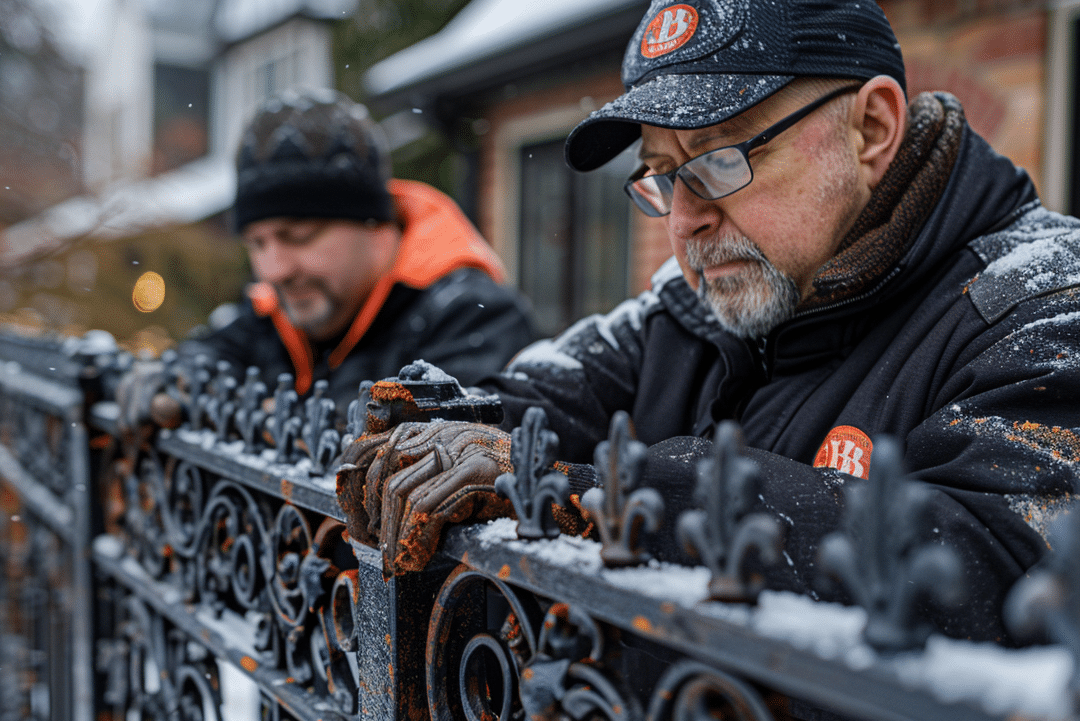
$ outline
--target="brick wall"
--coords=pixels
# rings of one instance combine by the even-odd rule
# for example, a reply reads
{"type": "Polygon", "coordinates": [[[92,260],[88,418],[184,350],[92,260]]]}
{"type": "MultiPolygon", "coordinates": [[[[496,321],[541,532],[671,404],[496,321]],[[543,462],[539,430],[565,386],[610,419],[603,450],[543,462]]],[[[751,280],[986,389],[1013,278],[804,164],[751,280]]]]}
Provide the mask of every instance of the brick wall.
{"type": "Polygon", "coordinates": [[[1047,52],[1047,18],[1041,2],[1026,0],[895,0],[881,4],[895,29],[905,56],[909,97],[926,90],[946,90],[962,101],[970,125],[997,150],[1028,171],[1036,185],[1040,185],[1045,103],[1045,59],[1047,52]]]}

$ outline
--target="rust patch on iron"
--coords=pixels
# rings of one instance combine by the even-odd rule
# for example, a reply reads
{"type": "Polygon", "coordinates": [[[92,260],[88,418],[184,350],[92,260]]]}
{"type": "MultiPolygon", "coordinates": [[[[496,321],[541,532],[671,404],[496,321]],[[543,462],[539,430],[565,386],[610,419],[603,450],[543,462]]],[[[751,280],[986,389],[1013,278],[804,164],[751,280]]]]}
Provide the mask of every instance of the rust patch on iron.
{"type": "Polygon", "coordinates": [[[245,655],[241,660],[241,665],[244,669],[250,673],[254,672],[258,667],[258,662],[254,658],[245,655]]]}
{"type": "Polygon", "coordinates": [[[505,581],[510,578],[511,574],[511,570],[508,564],[504,564],[500,569],[497,574],[498,578],[505,581]]]}
{"type": "Polygon", "coordinates": [[[281,479],[280,484],[280,492],[282,497],[287,501],[291,502],[294,490],[294,486],[292,482],[286,479],[281,479]]]}
{"type": "Polygon", "coordinates": [[[652,624],[646,617],[639,615],[634,617],[632,624],[636,630],[647,633],[652,631],[652,624]]]}

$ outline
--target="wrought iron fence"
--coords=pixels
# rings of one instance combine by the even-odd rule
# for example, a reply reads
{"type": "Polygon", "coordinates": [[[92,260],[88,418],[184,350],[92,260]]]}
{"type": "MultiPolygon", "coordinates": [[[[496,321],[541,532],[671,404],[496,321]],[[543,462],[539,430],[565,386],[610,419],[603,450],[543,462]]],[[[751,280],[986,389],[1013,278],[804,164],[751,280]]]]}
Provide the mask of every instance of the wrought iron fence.
{"type": "MultiPolygon", "coordinates": [[[[0,337],[0,653],[0,713],[4,718],[365,719],[819,719],[910,719],[1077,718],[1080,599],[1072,545],[1080,536],[1074,523],[1060,525],[1059,555],[1015,591],[1008,612],[1015,627],[1047,627],[1054,643],[1017,650],[923,634],[909,613],[908,587],[928,579],[946,601],[955,590],[956,562],[944,548],[918,545],[919,493],[902,477],[886,443],[875,445],[875,474],[851,512],[871,515],[850,527],[877,529],[868,537],[837,535],[826,543],[822,562],[866,607],[844,607],[765,589],[743,560],[778,555],[782,531],[771,519],[748,512],[755,477],[732,426],[718,428],[715,457],[702,467],[701,508],[673,520],[702,565],[680,566],[649,560],[639,540],[663,515],[663,496],[636,485],[642,449],[620,416],[596,458],[604,486],[582,498],[601,541],[560,535],[548,509],[566,498],[565,478],[549,472],[557,443],[539,411],[531,411],[513,437],[515,472],[501,476],[495,487],[513,502],[517,518],[451,529],[429,570],[384,580],[378,551],[349,540],[336,494],[333,458],[361,429],[359,397],[345,429],[334,428],[332,402],[318,396],[299,404],[287,377],[274,391],[274,413],[264,410],[269,392],[252,374],[239,384],[225,367],[166,368],[166,382],[188,421],[149,440],[119,436],[114,395],[117,378],[132,361],[100,336],[62,342],[0,337]],[[884,525],[883,509],[902,507],[903,534],[884,525]]],[[[458,404],[473,416],[487,412],[479,401],[458,404]]]]}

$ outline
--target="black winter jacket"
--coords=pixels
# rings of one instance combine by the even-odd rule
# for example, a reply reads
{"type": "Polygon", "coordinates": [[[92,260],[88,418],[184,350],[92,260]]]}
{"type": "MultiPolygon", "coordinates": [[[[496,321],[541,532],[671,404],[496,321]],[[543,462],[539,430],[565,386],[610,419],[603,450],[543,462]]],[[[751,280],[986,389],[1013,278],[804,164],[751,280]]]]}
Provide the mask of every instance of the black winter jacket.
{"type": "MultiPolygon", "coordinates": [[[[512,291],[494,282],[484,271],[463,267],[422,290],[396,284],[370,327],[337,368],[330,370],[327,357],[341,338],[312,346],[312,381],[328,380],[327,396],[335,401],[339,418],[343,418],[350,401],[357,398],[360,382],[396,376],[400,369],[418,358],[432,363],[468,385],[504,367],[514,353],[534,339],[525,303],[512,291]]],[[[269,317],[258,317],[249,300],[244,300],[237,320],[202,339],[186,341],[183,354],[207,353],[211,358],[226,360],[239,372],[251,365],[260,367],[260,378],[272,393],[280,373],[296,374],[292,359],[269,317]]]]}
{"type": "MultiPolygon", "coordinates": [[[[863,483],[870,460],[842,442],[854,428],[870,439],[888,433],[904,442],[906,469],[930,485],[933,538],[951,544],[959,553],[972,596],[961,611],[927,610],[940,630],[957,637],[1007,640],[1000,619],[1006,590],[1046,552],[1045,524],[1060,510],[1074,488],[1080,444],[1075,432],[1080,424],[1080,221],[1043,210],[1026,175],[967,128],[946,190],[908,253],[875,289],[847,302],[796,316],[757,342],[741,341],[718,328],[671,260],[655,274],[651,290],[603,315],[584,319],[558,338],[528,347],[488,388],[499,393],[508,412],[505,428],[515,426],[528,406],[543,406],[560,440],[563,460],[589,464],[595,444],[606,437],[611,414],[620,409],[630,412],[639,439],[651,445],[645,483],[662,488],[667,506],[665,549],[672,549],[675,513],[691,504],[696,459],[708,453],[714,422],[736,418],[762,474],[761,506],[787,526],[786,561],[768,571],[769,586],[817,595],[816,555],[821,539],[841,525],[845,485],[863,483]]],[[[841,591],[823,597],[846,600],[841,591]]]]}

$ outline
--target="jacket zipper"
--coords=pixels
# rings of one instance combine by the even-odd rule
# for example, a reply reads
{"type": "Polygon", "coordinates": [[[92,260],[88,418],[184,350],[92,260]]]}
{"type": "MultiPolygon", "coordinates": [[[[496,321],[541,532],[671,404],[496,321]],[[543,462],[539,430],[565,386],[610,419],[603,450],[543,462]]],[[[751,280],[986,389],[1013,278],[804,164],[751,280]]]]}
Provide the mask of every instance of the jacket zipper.
{"type": "MultiPolygon", "coordinates": [[[[877,293],[880,289],[900,272],[901,268],[897,266],[892,271],[870,290],[858,296],[842,300],[827,306],[806,311],[797,314],[782,325],[787,325],[801,319],[815,314],[829,312],[861,301],[877,293]]],[[[770,338],[778,334],[783,326],[775,329],[765,336],[758,339],[756,349],[759,355],[759,361],[767,382],[771,380],[771,365],[768,354],[770,346],[770,338]]]]}

